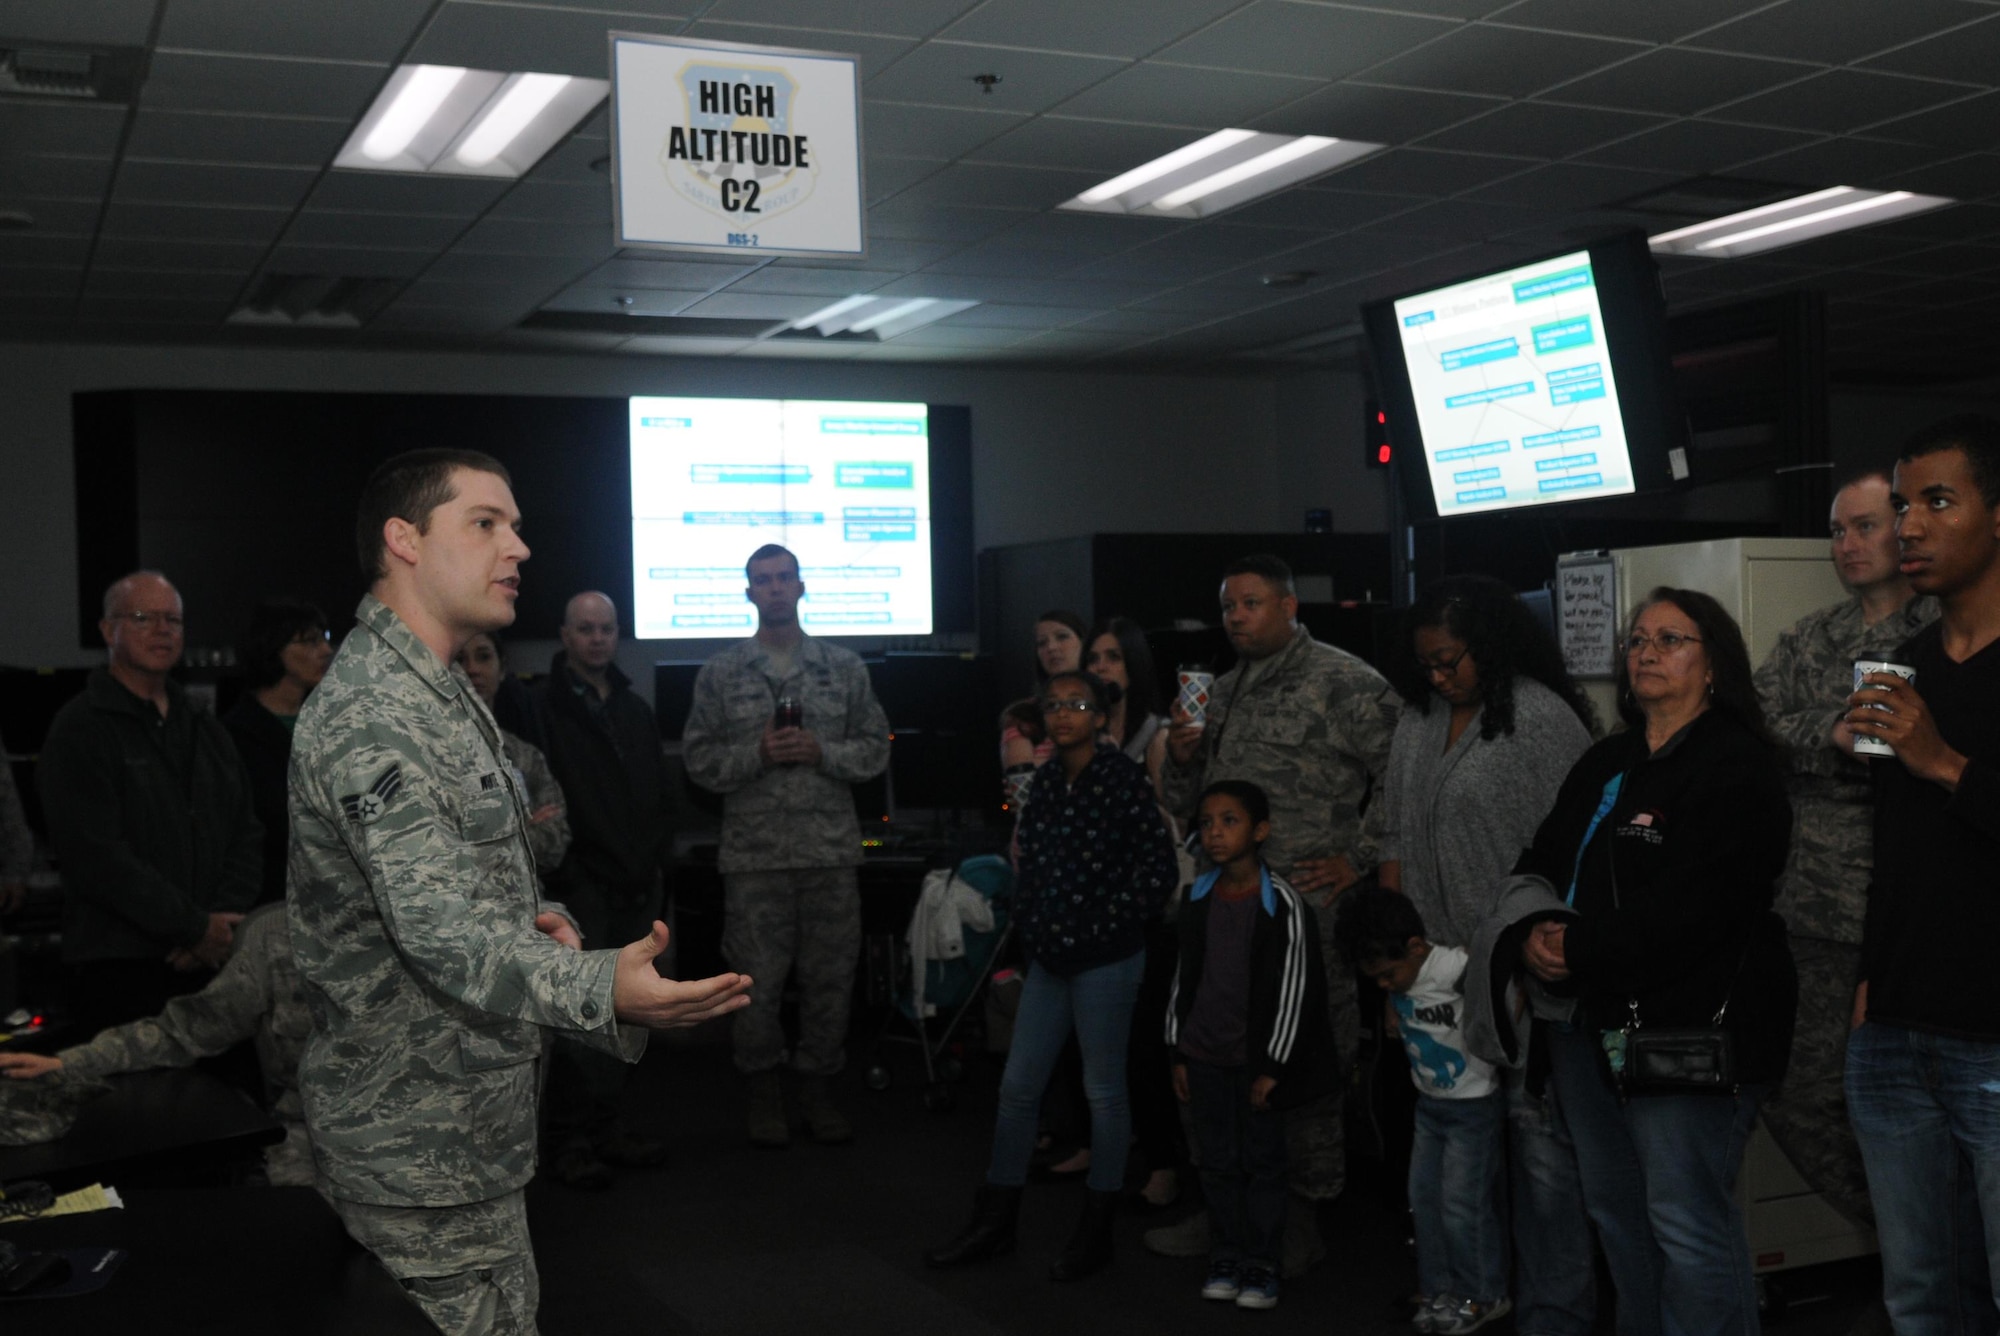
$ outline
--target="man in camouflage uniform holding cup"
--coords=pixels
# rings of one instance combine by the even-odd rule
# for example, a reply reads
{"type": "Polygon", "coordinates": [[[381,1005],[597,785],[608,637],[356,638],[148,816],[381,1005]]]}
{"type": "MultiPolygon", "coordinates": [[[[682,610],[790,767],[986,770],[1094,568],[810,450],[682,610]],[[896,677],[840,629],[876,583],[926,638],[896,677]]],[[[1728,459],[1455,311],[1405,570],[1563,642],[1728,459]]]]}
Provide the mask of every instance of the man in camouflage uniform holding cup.
{"type": "Polygon", "coordinates": [[[1851,598],[1807,615],[1783,634],[1754,679],[1773,730],[1790,748],[1790,794],[1795,817],[1789,859],[1776,906],[1786,921],[1799,977],[1798,1015],[1788,1075],[1762,1108],[1766,1124],[1806,1181],[1852,1221],[1873,1225],[1865,1175],[1845,1108],[1843,1072],[1873,853],[1873,807],[1868,762],[1853,755],[1854,735],[1841,720],[1855,685],[1853,666],[1856,659],[1894,659],[1897,648],[1938,616],[1935,599],[1916,597],[1898,570],[1899,553],[1888,475],[1876,470],[1855,478],[1836,492],[1831,512],[1832,561],[1851,598]]]}
{"type": "Polygon", "coordinates": [[[707,661],[698,675],[682,745],[689,779],[725,798],[718,866],[725,880],[724,955],[733,966],[764,980],[766,985],[734,1024],[735,1063],[749,1082],[748,1134],[754,1145],[787,1146],[791,1135],[781,1085],[787,1050],[778,1010],[783,979],[794,972],[799,996],[799,1039],[792,1055],[808,1130],[817,1142],[849,1141],[852,1128],[831,1101],[827,1082],[841,1070],[862,931],[856,869],[863,856],[851,786],[882,773],[889,761],[889,726],[861,660],[851,652],[805,635],[796,608],[805,591],[795,554],[776,544],[760,547],[746,563],[747,597],[758,613],[758,632],[707,661]],[[780,720],[780,701],[798,713],[780,720]]]}
{"type": "Polygon", "coordinates": [[[667,943],[664,925],[621,949],[582,950],[573,925],[540,901],[526,832],[528,809],[490,712],[451,663],[468,638],[512,623],[525,547],[507,473],[497,461],[471,450],[413,451],[382,464],[363,491],[356,530],[361,566],[372,585],[350,634],[298,719],[291,760],[288,906],[295,954],[315,1027],[298,1072],[320,1188],[352,1236],[372,1252],[436,1326],[449,1333],[533,1333],[539,1292],[521,1193],[535,1166],[537,1097],[546,1034],[576,1036],[636,1062],[646,1029],[691,1025],[742,1006],[750,980],[732,974],[690,984],[661,978],[653,964],[667,943]]]}
{"type": "MultiPolygon", "coordinates": [[[[1361,810],[1385,767],[1399,712],[1399,698],[1384,678],[1359,658],[1314,639],[1296,620],[1298,603],[1289,566],[1275,555],[1243,557],[1226,569],[1220,595],[1223,625],[1240,662],[1215,682],[1204,723],[1197,723],[1176,703],[1162,780],[1164,802],[1171,812],[1186,815],[1205,786],[1227,779],[1252,781],[1270,795],[1272,832],[1262,851],[1265,860],[1313,905],[1326,963],[1328,1006],[1342,1060],[1350,1071],[1359,1047],[1359,1014],[1353,976],[1332,944],[1333,901],[1377,865],[1375,826],[1361,810]]],[[[1343,1096],[1337,1093],[1287,1115],[1293,1196],[1285,1228],[1284,1272],[1294,1276],[1323,1255],[1313,1204],[1337,1198],[1346,1183],[1343,1096]]],[[[1200,1215],[1184,1225],[1148,1233],[1147,1246],[1176,1256],[1207,1252],[1207,1219],[1200,1215]]]]}

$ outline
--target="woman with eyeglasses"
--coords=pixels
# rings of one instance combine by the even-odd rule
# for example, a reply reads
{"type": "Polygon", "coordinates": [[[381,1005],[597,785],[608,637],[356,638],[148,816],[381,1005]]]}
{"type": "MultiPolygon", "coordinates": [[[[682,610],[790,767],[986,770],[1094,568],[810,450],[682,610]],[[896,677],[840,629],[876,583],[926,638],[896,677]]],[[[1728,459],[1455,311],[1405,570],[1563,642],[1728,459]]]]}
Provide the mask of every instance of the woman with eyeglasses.
{"type": "Polygon", "coordinates": [[[1098,745],[1109,703],[1104,682],[1081,669],[1051,673],[1039,699],[1055,754],[1036,771],[1020,826],[1015,918],[1027,968],[1000,1095],[991,1160],[970,1224],[948,1244],[925,1255],[930,1266],[953,1266],[1012,1250],[1019,1205],[1036,1139],[1038,1106],[1065,1041],[1074,1032],[1081,1050],[1094,1147],[1081,1219],[1049,1273],[1055,1280],[1079,1280],[1111,1260],[1113,1219],[1132,1131],[1125,1065],[1131,1017],[1143,974],[1145,929],[1177,882],[1178,869],[1170,837],[1144,768],[1117,748],[1098,745]]]}
{"type": "Polygon", "coordinates": [[[1797,986],[1783,923],[1771,909],[1790,841],[1791,817],[1779,747],[1767,730],[1741,631],[1716,600],[1695,590],[1653,589],[1626,631],[1617,671],[1624,730],[1595,745],[1578,761],[1516,870],[1539,877],[1568,909],[1521,929],[1520,962],[1556,995],[1575,999],[1570,1019],[1549,1026],[1548,1047],[1555,1090],[1582,1169],[1584,1196],[1617,1288],[1619,1333],[1755,1334],[1759,1324],[1748,1239],[1734,1187],[1759,1100],[1782,1077],[1789,1055],[1797,986]],[[1645,1046],[1666,1037],[1693,1057],[1675,1077],[1641,1058],[1645,1046]],[[1704,1086],[1689,1080],[1719,1063],[1722,1080],[1704,1086]]]}
{"type": "Polygon", "coordinates": [[[262,888],[258,904],[284,899],[289,840],[287,784],[292,732],[305,699],[323,678],[334,652],[324,612],[312,603],[290,597],[260,601],[237,651],[248,691],[219,720],[230,734],[249,776],[252,805],[263,832],[262,888]]]}
{"type": "MultiPolygon", "coordinates": [[[[1406,612],[1387,675],[1405,702],[1392,743],[1382,795],[1384,826],[1380,880],[1413,900],[1432,943],[1470,949],[1478,926],[1494,911],[1503,880],[1534,836],[1571,767],[1591,744],[1592,710],[1564,666],[1560,648],[1511,589],[1492,577],[1465,574],[1434,583],[1406,612]]],[[[1587,1336],[1597,1315],[1591,1245],[1573,1153],[1546,1088],[1544,1063],[1508,1070],[1505,1100],[1451,1102],[1454,1118],[1487,1120],[1473,1134],[1456,1137],[1452,1146],[1485,1148],[1475,1165],[1442,1158],[1442,1142],[1419,1130],[1412,1207],[1444,1212],[1429,1237],[1451,1237],[1454,1253],[1481,1259],[1476,1267],[1453,1267],[1444,1258],[1420,1258],[1418,1328],[1465,1330],[1503,1313],[1509,1196],[1517,1251],[1512,1303],[1520,1330],[1555,1336],[1587,1336]],[[1512,1193],[1500,1190],[1511,1167],[1512,1193]]]]}

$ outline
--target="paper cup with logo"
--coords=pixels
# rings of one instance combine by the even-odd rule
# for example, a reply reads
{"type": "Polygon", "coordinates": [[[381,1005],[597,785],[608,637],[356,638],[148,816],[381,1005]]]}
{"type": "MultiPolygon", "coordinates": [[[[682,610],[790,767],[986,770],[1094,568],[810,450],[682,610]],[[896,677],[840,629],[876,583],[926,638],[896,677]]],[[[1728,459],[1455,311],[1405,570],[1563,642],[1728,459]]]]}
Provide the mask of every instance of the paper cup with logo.
{"type": "MultiPolygon", "coordinates": [[[[1874,673],[1888,673],[1896,675],[1911,683],[1915,682],[1916,670],[1911,666],[1888,661],[1857,659],[1853,665],[1853,689],[1857,692],[1864,690],[1886,690],[1887,688],[1865,682],[1865,676],[1874,673]]],[[[1896,754],[1891,745],[1877,738],[1856,733],[1853,752],[1863,756],[1892,757],[1896,754]]],[[[1879,706],[1870,706],[1866,708],[1886,708],[1879,706]]]]}
{"type": "Polygon", "coordinates": [[[1181,665],[1177,672],[1177,704],[1188,717],[1189,722],[1197,726],[1205,726],[1207,709],[1213,694],[1215,674],[1203,665],[1181,665]]]}

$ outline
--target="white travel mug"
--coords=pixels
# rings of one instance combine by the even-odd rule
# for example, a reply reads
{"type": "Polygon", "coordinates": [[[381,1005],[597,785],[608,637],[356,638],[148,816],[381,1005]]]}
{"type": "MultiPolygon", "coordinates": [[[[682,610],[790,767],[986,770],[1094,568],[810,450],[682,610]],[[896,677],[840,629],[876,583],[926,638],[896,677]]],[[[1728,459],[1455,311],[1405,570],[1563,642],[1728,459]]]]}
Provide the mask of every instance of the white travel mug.
{"type": "MultiPolygon", "coordinates": [[[[1853,689],[1857,692],[1864,690],[1886,690],[1888,688],[1864,682],[1865,676],[1872,673],[1892,673],[1914,684],[1916,670],[1911,666],[1887,661],[1869,660],[1855,660],[1853,667],[1853,689]]],[[[1853,751],[1860,756],[1893,757],[1896,753],[1891,745],[1877,738],[1856,733],[1853,751]]],[[[1886,708],[1878,705],[1867,708],[1886,708]]]]}

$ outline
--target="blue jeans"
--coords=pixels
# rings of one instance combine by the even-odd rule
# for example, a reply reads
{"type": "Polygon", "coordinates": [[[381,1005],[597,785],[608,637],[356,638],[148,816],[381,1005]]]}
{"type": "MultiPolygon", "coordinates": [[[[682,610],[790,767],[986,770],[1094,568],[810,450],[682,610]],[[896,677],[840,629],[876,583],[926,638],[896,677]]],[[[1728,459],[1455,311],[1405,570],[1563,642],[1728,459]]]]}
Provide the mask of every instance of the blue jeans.
{"type": "Polygon", "coordinates": [[[1734,1187],[1763,1086],[1745,1087],[1735,1095],[1648,1095],[1621,1102],[1604,1070],[1600,1038],[1594,1030],[1550,1026],[1552,1076],[1577,1155],[1585,1198],[1618,1293],[1617,1331],[1625,1336],[1755,1336],[1759,1329],[1755,1285],[1744,1218],[1734,1187]]]}
{"type": "Polygon", "coordinates": [[[1552,1085],[1537,1096],[1528,1091],[1525,1071],[1505,1072],[1510,1131],[1511,1191],[1516,1268],[1514,1297],[1517,1329],[1523,1336],[1590,1336],[1596,1321],[1597,1301],[1594,1249],[1576,1155],[1552,1085]]]}
{"type": "Polygon", "coordinates": [[[1418,1095],[1408,1192],[1415,1225],[1420,1293],[1488,1302],[1506,1296],[1507,1237],[1504,1185],[1507,1114],[1504,1089],[1470,1100],[1418,1095]]]}
{"type": "Polygon", "coordinates": [[[1188,1063],[1190,1110],[1202,1154],[1200,1174],[1214,1232],[1213,1260],[1254,1263],[1276,1270],[1279,1265],[1288,1191],[1287,1130],[1282,1112],[1254,1110],[1249,1100],[1253,1076],[1247,1067],[1221,1067],[1199,1062],[1188,1063]]]}
{"type": "Polygon", "coordinates": [[[1845,1085],[1848,1110],[1861,1150],[1874,1207],[1884,1274],[1884,1301],[1898,1336],[1956,1336],[1994,1331],[2000,1282],[2000,1042],[1954,1039],[1869,1021],[1848,1036],[1845,1085]]]}
{"type": "Polygon", "coordinates": [[[1001,1083],[994,1142],[986,1181],[998,1187],[1023,1186],[1035,1143],[1040,1104],[1051,1074],[1073,1029],[1082,1055],[1085,1093],[1091,1112],[1092,1157],[1086,1185],[1094,1191],[1115,1192],[1122,1188],[1131,1132],[1131,1116],[1126,1071],[1131,1016],[1144,971],[1144,952],[1066,977],[1031,963],[1025,977],[1009,1055],[1001,1083]]]}

